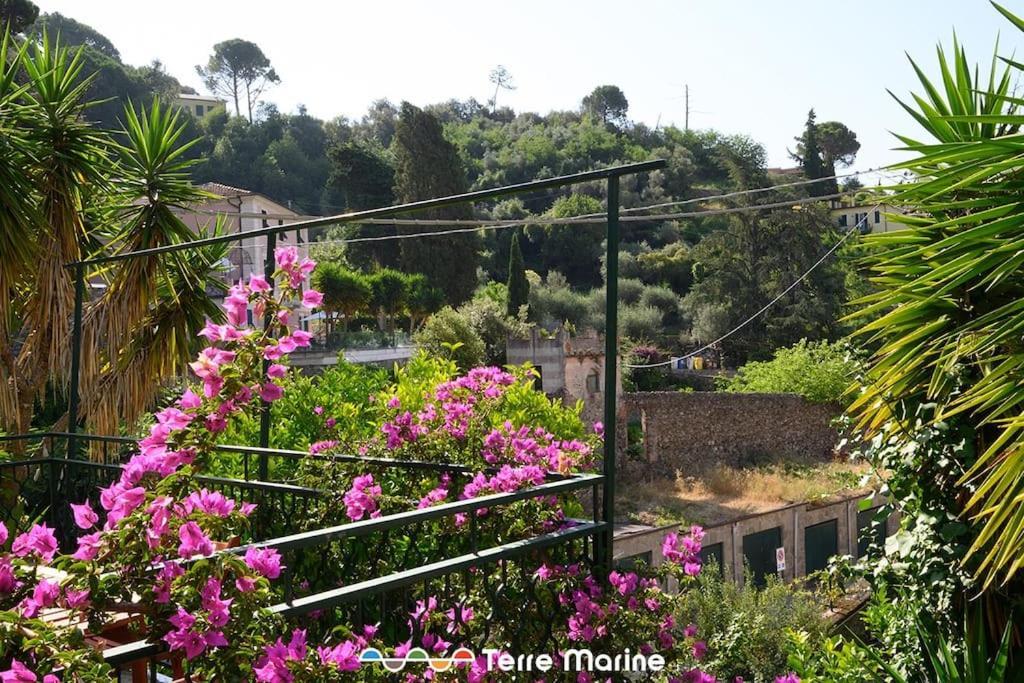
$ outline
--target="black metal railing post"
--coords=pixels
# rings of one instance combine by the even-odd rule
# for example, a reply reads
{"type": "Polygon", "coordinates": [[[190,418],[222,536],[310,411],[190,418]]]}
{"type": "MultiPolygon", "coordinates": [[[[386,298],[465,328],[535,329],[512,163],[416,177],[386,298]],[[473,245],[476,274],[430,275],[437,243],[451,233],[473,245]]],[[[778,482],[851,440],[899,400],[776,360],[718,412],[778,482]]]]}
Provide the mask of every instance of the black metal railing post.
{"type": "Polygon", "coordinates": [[[617,343],[618,329],[617,320],[618,298],[618,256],[620,239],[619,226],[619,176],[611,175],[607,182],[606,282],[605,323],[604,414],[604,448],[603,459],[602,516],[605,526],[597,539],[597,563],[604,572],[611,571],[613,562],[613,544],[615,513],[616,444],[616,420],[618,376],[617,371],[617,343]]]}
{"type": "Polygon", "coordinates": [[[67,430],[69,434],[67,445],[66,457],[73,458],[77,456],[77,434],[80,397],[80,373],[83,311],[85,290],[85,264],[80,262],[74,266],[75,278],[75,290],[74,299],[70,377],[67,430]]]}
{"type": "MultiPolygon", "coordinates": [[[[274,252],[276,247],[276,233],[268,233],[266,239],[266,249],[264,269],[264,277],[271,283],[276,267],[274,252]]],[[[261,405],[260,420],[259,447],[264,448],[269,448],[270,420],[271,407],[269,402],[263,401],[261,405]]],[[[259,458],[258,471],[258,478],[262,481],[267,481],[269,477],[269,457],[265,454],[261,454],[259,458]]],[[[264,317],[264,329],[268,329],[272,323],[272,314],[268,311],[264,317]]],[[[269,365],[269,361],[263,360],[263,366],[264,376],[269,365]]]]}

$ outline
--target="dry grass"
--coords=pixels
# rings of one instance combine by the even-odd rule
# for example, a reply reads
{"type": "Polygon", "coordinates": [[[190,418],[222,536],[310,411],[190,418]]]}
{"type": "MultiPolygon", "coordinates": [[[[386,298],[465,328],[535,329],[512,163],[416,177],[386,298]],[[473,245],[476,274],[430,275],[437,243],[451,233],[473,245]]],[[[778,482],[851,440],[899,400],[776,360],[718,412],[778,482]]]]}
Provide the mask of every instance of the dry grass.
{"type": "Polygon", "coordinates": [[[777,464],[748,469],[719,467],[698,478],[677,476],[676,480],[660,479],[649,481],[620,482],[617,494],[618,517],[645,524],[692,523],[715,525],[746,514],[767,511],[786,504],[803,501],[820,502],[868,489],[871,485],[862,483],[863,478],[871,472],[867,464],[844,462],[812,464],[777,464]]]}

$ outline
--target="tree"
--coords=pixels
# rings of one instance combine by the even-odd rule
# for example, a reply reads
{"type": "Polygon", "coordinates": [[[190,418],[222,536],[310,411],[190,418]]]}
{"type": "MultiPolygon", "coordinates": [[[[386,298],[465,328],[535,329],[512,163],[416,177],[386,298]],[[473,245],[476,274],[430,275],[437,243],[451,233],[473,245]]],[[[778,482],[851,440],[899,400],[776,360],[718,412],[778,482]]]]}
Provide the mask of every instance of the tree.
{"type": "Polygon", "coordinates": [[[837,166],[848,167],[852,165],[860,148],[860,144],[855,133],[842,123],[837,121],[828,121],[818,124],[817,129],[819,145],[821,150],[825,176],[836,176],[837,166]]]}
{"type": "Polygon", "coordinates": [[[30,34],[34,39],[38,39],[45,32],[54,39],[58,37],[62,45],[69,46],[83,46],[96,51],[120,63],[120,53],[108,38],[93,28],[70,17],[66,17],[59,13],[54,12],[41,15],[31,27],[30,34]]]}
{"type": "MultiPolygon", "coordinates": [[[[1024,64],[1008,58],[1003,69],[997,56],[986,69],[970,68],[965,52],[954,37],[952,56],[938,48],[942,74],[958,74],[933,84],[912,60],[924,92],[903,106],[924,130],[900,138],[914,156],[892,168],[911,171],[908,181],[899,185],[894,200],[911,211],[883,248],[869,256],[873,278],[887,287],[859,301],[866,321],[859,336],[876,351],[869,360],[865,389],[851,407],[863,428],[893,442],[901,455],[923,446],[909,434],[922,407],[934,412],[925,423],[956,437],[954,456],[937,465],[936,479],[928,482],[929,488],[954,487],[942,501],[947,509],[919,511],[940,520],[934,533],[943,544],[956,537],[970,549],[962,564],[980,583],[961,587],[966,599],[981,595],[996,641],[1000,624],[1014,619],[1012,603],[1021,592],[1021,559],[1024,555],[1024,343],[1019,332],[1024,328],[1024,272],[1021,268],[1024,216],[1016,183],[1021,171],[1018,152],[1005,142],[1020,137],[1021,120],[1012,92],[1024,64]]],[[[1022,19],[995,5],[1018,28],[1024,27],[1022,19]]]]}
{"type": "MultiPolygon", "coordinates": [[[[397,201],[403,203],[463,193],[466,189],[465,174],[457,150],[445,139],[441,125],[433,115],[403,101],[392,147],[395,164],[395,193],[397,201]]],[[[421,237],[401,240],[401,263],[404,271],[424,274],[432,285],[444,291],[446,299],[450,304],[458,304],[469,299],[477,284],[477,268],[479,261],[479,239],[475,232],[451,235],[421,237]]],[[[421,217],[439,219],[472,218],[469,206],[459,206],[417,213],[421,217]]],[[[419,225],[403,231],[418,233],[429,232],[419,225]]]]}
{"type": "Polygon", "coordinates": [[[427,317],[441,309],[444,304],[444,295],[442,291],[431,285],[423,275],[419,274],[406,275],[407,289],[407,311],[409,315],[409,330],[412,334],[423,322],[427,317]]]}
{"type": "MultiPolygon", "coordinates": [[[[683,310],[692,322],[692,334],[703,343],[711,342],[736,327],[771,301],[813,265],[825,250],[832,235],[829,215],[825,207],[801,207],[801,211],[785,210],[734,215],[726,229],[708,235],[693,250],[695,281],[683,302],[683,310]]],[[[723,342],[723,352],[733,364],[766,357],[776,348],[793,344],[803,338],[813,340],[834,338],[840,330],[838,320],[845,297],[843,272],[832,263],[827,262],[812,271],[800,284],[775,304],[769,314],[759,316],[723,342]]]]}
{"type": "Polygon", "coordinates": [[[249,122],[253,123],[253,107],[269,84],[280,83],[280,78],[259,46],[252,42],[237,38],[216,44],[206,66],[196,66],[197,73],[202,77],[207,88],[212,92],[233,99],[236,115],[240,115],[240,98],[244,89],[249,122]]]}
{"type": "MultiPolygon", "coordinates": [[[[833,174],[827,174],[825,170],[819,138],[815,112],[812,108],[808,114],[804,132],[801,136],[794,138],[798,143],[796,152],[790,152],[790,156],[802,166],[805,177],[810,180],[819,179],[833,174]]],[[[829,181],[808,185],[808,193],[812,196],[822,196],[833,193],[829,181]]]]}
{"type": "MultiPolygon", "coordinates": [[[[553,222],[547,225],[529,227],[527,233],[531,242],[535,243],[540,254],[540,267],[545,273],[556,269],[563,274],[570,285],[581,289],[600,285],[600,262],[605,231],[603,224],[578,224],[553,222]]],[[[557,199],[545,214],[553,219],[601,213],[603,208],[597,199],[583,194],[572,194],[557,199]]]]}
{"type": "Polygon", "coordinates": [[[489,73],[489,81],[495,85],[495,90],[490,102],[492,112],[497,110],[497,98],[499,91],[503,89],[511,91],[517,89],[513,83],[512,74],[503,65],[499,65],[489,73]]]}
{"type": "Polygon", "coordinates": [[[465,371],[483,364],[486,350],[484,342],[466,316],[450,307],[446,307],[430,317],[414,337],[415,345],[432,356],[450,359],[456,363],[461,371],[465,371]]]}
{"type": "Polygon", "coordinates": [[[328,334],[332,333],[336,318],[341,316],[343,321],[343,329],[347,330],[352,319],[368,309],[371,300],[372,290],[369,279],[363,274],[347,269],[335,262],[321,261],[313,274],[313,286],[324,295],[322,309],[328,316],[328,334]]]}
{"type": "MultiPolygon", "coordinates": [[[[387,154],[375,141],[363,142],[354,140],[334,145],[327,151],[331,167],[327,183],[344,197],[345,209],[351,211],[383,207],[393,204],[394,171],[387,154]]],[[[365,269],[398,267],[400,260],[400,246],[397,241],[380,241],[376,242],[354,242],[346,245],[346,259],[350,265],[365,269]]],[[[346,224],[341,231],[341,236],[347,239],[397,234],[393,226],[346,224]]]]}
{"type": "Polygon", "coordinates": [[[628,101],[620,88],[614,85],[602,85],[596,87],[590,94],[584,97],[581,103],[581,111],[604,123],[608,123],[621,126],[627,122],[628,101]]]}
{"type": "Polygon", "coordinates": [[[395,319],[405,308],[408,302],[409,282],[406,276],[398,271],[386,268],[377,271],[368,278],[371,289],[371,305],[377,312],[381,330],[389,332],[393,334],[395,329],[395,319]]]}
{"type": "Polygon", "coordinates": [[[6,28],[13,34],[21,33],[36,21],[39,14],[39,7],[29,0],[0,0],[0,32],[6,28]]]}
{"type": "Polygon", "coordinates": [[[519,243],[519,237],[517,233],[513,235],[510,249],[508,282],[507,283],[507,314],[511,317],[518,317],[522,307],[528,305],[530,287],[526,275],[526,271],[519,243]]]}
{"type": "MultiPolygon", "coordinates": [[[[84,121],[91,75],[83,72],[83,53],[54,45],[48,38],[12,53],[6,34],[0,46],[4,58],[0,72],[0,263],[0,428],[25,433],[33,426],[33,410],[49,387],[64,388],[68,380],[66,359],[71,340],[74,282],[66,263],[86,258],[89,245],[106,243],[127,252],[156,248],[196,238],[173,210],[203,199],[187,180],[190,163],[182,154],[188,148],[179,114],[155,103],[140,115],[127,108],[122,115],[126,125],[118,141],[84,121]],[[23,96],[13,87],[16,73],[23,76],[28,90],[23,96]]],[[[135,258],[85,272],[86,281],[103,285],[85,304],[82,321],[81,416],[94,433],[116,433],[125,424],[131,424],[152,400],[161,381],[184,372],[198,331],[207,319],[220,319],[220,313],[207,294],[217,265],[227,252],[221,244],[193,251],[187,259],[135,258]]]]}

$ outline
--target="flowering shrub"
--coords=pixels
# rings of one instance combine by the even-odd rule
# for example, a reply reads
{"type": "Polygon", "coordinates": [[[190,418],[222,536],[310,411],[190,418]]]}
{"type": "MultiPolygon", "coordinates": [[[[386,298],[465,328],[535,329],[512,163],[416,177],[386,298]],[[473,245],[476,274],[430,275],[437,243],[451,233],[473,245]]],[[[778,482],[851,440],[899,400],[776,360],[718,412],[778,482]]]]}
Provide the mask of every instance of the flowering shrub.
{"type": "MultiPolygon", "coordinates": [[[[700,529],[665,538],[665,563],[656,570],[611,573],[603,583],[585,565],[547,550],[520,559],[475,567],[453,580],[460,590],[434,594],[427,583],[417,590],[405,624],[336,623],[337,614],[311,613],[305,629],[287,626],[266,607],[280,600],[283,558],[272,548],[252,544],[242,552],[222,552],[246,536],[255,507],[200,486],[196,476],[208,466],[214,446],[233,420],[282,397],[286,355],[309,343],[309,334],[289,327],[292,300],[309,309],[320,304],[319,294],[302,287],[314,264],[288,248],[277,250],[274,284],[257,275],[232,287],[225,301],[227,324],[209,323],[200,333],[209,343],[190,366],[199,382],[162,410],[117,479],[91,500],[71,504],[73,520],[82,531],[73,553],[61,556],[53,529],[37,524],[13,538],[9,552],[0,553],[0,681],[60,680],[107,681],[111,673],[77,628],[61,627],[45,619],[49,609],[64,608],[96,634],[117,612],[127,616],[141,637],[162,641],[195,680],[253,680],[271,682],[350,680],[356,669],[361,680],[390,680],[384,671],[359,665],[358,654],[369,645],[401,655],[417,648],[442,656],[459,644],[493,644],[499,654],[519,634],[534,634],[555,647],[556,659],[573,647],[589,647],[596,652],[634,651],[662,656],[669,680],[712,680],[698,669],[706,649],[696,626],[678,620],[678,596],[660,589],[668,580],[686,590],[700,570],[700,529]],[[271,321],[261,331],[245,325],[250,312],[271,321]],[[499,602],[510,618],[492,618],[499,602]]],[[[371,519],[396,512],[530,487],[592,468],[601,425],[585,434],[576,408],[566,408],[534,391],[528,369],[476,368],[458,377],[450,365],[419,359],[400,374],[397,386],[373,398],[380,430],[355,444],[334,416],[313,408],[323,430],[298,474],[325,494],[305,518],[313,525],[371,519]],[[386,458],[460,464],[461,468],[388,468],[386,458]],[[354,461],[324,457],[349,446],[378,461],[354,461]]],[[[369,562],[343,543],[326,548],[314,559],[320,570],[299,563],[288,570],[317,582],[352,582],[443,557],[449,553],[572,527],[583,508],[576,498],[547,496],[430,520],[412,533],[397,529],[369,562]]],[[[501,680],[505,675],[481,658],[453,676],[475,681],[501,680]]],[[[407,680],[436,677],[430,670],[408,675],[407,680]]],[[[2,527],[0,548],[9,540],[2,527]]]]}

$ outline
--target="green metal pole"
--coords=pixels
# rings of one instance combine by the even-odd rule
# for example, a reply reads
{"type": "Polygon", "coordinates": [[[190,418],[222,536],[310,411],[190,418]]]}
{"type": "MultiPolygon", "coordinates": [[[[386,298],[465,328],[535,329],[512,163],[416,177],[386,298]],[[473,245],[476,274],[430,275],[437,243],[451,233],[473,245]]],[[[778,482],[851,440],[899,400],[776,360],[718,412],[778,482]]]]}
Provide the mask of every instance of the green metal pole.
{"type": "MultiPolygon", "coordinates": [[[[275,263],[274,251],[276,247],[276,234],[271,233],[267,235],[264,275],[268,282],[271,282],[276,268],[275,263]]],[[[264,449],[269,447],[270,421],[270,404],[265,401],[261,404],[259,446],[264,449]]],[[[264,453],[259,456],[258,474],[259,480],[266,482],[269,478],[269,456],[264,453]]],[[[264,318],[264,329],[268,329],[272,323],[272,315],[268,312],[264,318]]],[[[263,360],[264,375],[269,365],[269,361],[263,360]]]]}
{"type": "Polygon", "coordinates": [[[617,320],[618,298],[618,260],[620,239],[619,224],[619,176],[613,175],[608,178],[607,193],[606,276],[604,398],[604,445],[602,515],[607,527],[601,534],[599,546],[601,555],[598,559],[605,572],[611,571],[613,564],[613,542],[615,515],[616,441],[617,379],[617,343],[618,329],[617,320]]]}
{"type": "Polygon", "coordinates": [[[69,433],[66,457],[73,458],[77,456],[77,437],[78,419],[80,400],[80,372],[83,310],[85,290],[85,265],[80,263],[75,266],[75,292],[74,299],[70,379],[67,432],[69,433]]]}

